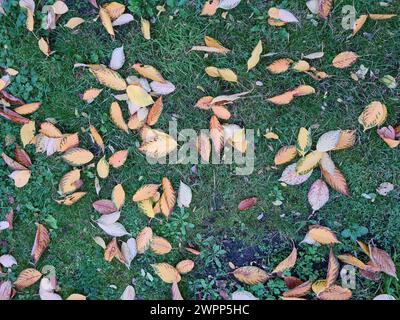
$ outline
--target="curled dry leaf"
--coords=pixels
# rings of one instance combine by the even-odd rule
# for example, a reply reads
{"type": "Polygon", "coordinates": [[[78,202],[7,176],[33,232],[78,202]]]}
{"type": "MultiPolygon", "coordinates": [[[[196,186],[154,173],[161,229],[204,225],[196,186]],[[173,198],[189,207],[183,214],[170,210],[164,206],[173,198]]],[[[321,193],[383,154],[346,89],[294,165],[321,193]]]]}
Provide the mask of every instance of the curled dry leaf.
{"type": "Polygon", "coordinates": [[[181,294],[177,283],[175,282],[173,282],[171,289],[172,300],[184,300],[181,294]]]}
{"type": "Polygon", "coordinates": [[[283,297],[288,298],[297,298],[302,297],[306,295],[310,292],[312,287],[312,283],[309,281],[307,281],[286,292],[283,293],[283,297]]]}
{"type": "Polygon", "coordinates": [[[242,211],[247,210],[254,206],[257,202],[257,198],[255,197],[250,197],[252,198],[248,198],[241,201],[238,206],[238,210],[242,211]]]}
{"type": "Polygon", "coordinates": [[[37,229],[35,238],[31,253],[31,255],[33,259],[35,264],[37,264],[37,263],[44,252],[47,248],[50,242],[50,240],[48,232],[44,225],[40,224],[37,224],[37,229]]]}
{"type": "Polygon", "coordinates": [[[179,273],[174,267],[167,263],[156,263],[158,264],[153,264],[151,265],[153,268],[156,274],[166,283],[178,283],[181,279],[181,277],[179,273]]]}
{"type": "Polygon", "coordinates": [[[253,285],[266,282],[269,278],[268,274],[263,270],[257,267],[253,266],[244,266],[233,271],[233,274],[237,280],[246,284],[253,285]]]}
{"type": "Polygon", "coordinates": [[[277,265],[272,272],[272,273],[276,273],[283,272],[288,269],[292,268],[295,264],[297,259],[297,251],[296,247],[293,247],[291,254],[277,265]]]}
{"type": "Polygon", "coordinates": [[[263,48],[262,47],[262,43],[260,39],[256,46],[253,50],[251,54],[251,56],[247,62],[247,71],[251,70],[252,69],[258,64],[260,60],[260,56],[262,52],[263,48]]]}
{"type": "Polygon", "coordinates": [[[377,129],[377,132],[381,139],[391,148],[395,148],[400,144],[400,140],[396,140],[396,134],[395,129],[391,126],[387,126],[389,127],[383,127],[379,129],[377,129]]]}
{"type": "Polygon", "coordinates": [[[330,287],[333,286],[336,281],[339,274],[339,270],[340,266],[336,257],[335,256],[332,248],[330,248],[329,258],[328,263],[328,267],[326,281],[326,287],[330,287]]]}
{"type": "Polygon", "coordinates": [[[320,179],[318,179],[312,184],[308,193],[308,200],[314,212],[320,209],[328,202],[329,198],[329,191],[328,187],[324,181],[320,179]]]}

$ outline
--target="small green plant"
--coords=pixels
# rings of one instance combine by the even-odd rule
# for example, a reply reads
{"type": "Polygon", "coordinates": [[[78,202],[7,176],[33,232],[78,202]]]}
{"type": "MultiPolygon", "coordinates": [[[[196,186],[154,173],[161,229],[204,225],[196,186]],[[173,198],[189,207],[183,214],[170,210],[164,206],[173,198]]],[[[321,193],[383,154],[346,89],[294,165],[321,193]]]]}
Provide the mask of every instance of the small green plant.
{"type": "Polygon", "coordinates": [[[153,17],[156,13],[155,8],[159,1],[157,0],[129,0],[128,9],[133,13],[139,16],[149,18],[153,17]]]}
{"type": "Polygon", "coordinates": [[[359,238],[366,235],[369,231],[368,228],[367,228],[363,226],[359,226],[357,223],[349,228],[344,230],[340,233],[343,238],[352,239],[350,240],[355,241],[359,238]]]}

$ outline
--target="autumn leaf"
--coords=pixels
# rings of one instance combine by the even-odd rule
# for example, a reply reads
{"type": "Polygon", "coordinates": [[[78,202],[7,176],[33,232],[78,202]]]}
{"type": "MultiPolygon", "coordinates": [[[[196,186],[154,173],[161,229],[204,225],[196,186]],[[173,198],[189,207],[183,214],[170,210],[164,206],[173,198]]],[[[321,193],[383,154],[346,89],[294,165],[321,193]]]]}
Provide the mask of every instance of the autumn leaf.
{"type": "Polygon", "coordinates": [[[155,195],[160,185],[158,184],[149,184],[145,185],[138,190],[136,192],[133,196],[132,200],[135,202],[138,202],[149,199],[155,195]]]}
{"type": "Polygon", "coordinates": [[[108,163],[114,168],[118,168],[122,166],[123,166],[127,159],[128,155],[128,150],[121,150],[116,152],[109,158],[108,163]]]}
{"type": "Polygon", "coordinates": [[[374,127],[382,125],[385,121],[387,116],[387,109],[385,105],[378,101],[374,101],[368,105],[360,115],[358,119],[358,121],[362,126],[363,124],[364,131],[365,131],[374,127]]]}
{"type": "Polygon", "coordinates": [[[336,281],[339,274],[340,268],[339,264],[336,257],[335,256],[331,247],[330,250],[328,263],[328,267],[326,281],[326,287],[330,287],[333,286],[336,281]]]}
{"type": "Polygon", "coordinates": [[[250,197],[252,198],[248,198],[241,201],[238,206],[238,210],[242,211],[247,210],[254,206],[257,202],[257,198],[255,197],[250,197]]]}
{"type": "Polygon", "coordinates": [[[156,124],[158,120],[161,115],[163,108],[163,104],[162,97],[160,96],[153,105],[150,109],[148,115],[147,114],[147,119],[146,121],[147,125],[152,126],[156,124]]]}
{"type": "Polygon", "coordinates": [[[257,44],[255,48],[253,50],[251,56],[247,62],[247,71],[251,70],[252,69],[259,63],[260,57],[261,54],[263,49],[261,39],[257,44]]]}
{"type": "Polygon", "coordinates": [[[272,272],[273,273],[278,273],[283,272],[288,269],[292,268],[295,264],[297,259],[297,251],[296,247],[293,246],[292,252],[291,253],[287,258],[282,261],[276,266],[272,272]]]}
{"type": "Polygon", "coordinates": [[[302,297],[306,295],[310,292],[312,287],[312,283],[309,281],[307,281],[286,292],[283,293],[283,297],[288,298],[297,298],[302,297]]]}
{"type": "Polygon", "coordinates": [[[350,254],[341,254],[343,255],[339,255],[338,258],[341,262],[354,266],[362,270],[366,270],[367,269],[367,265],[362,262],[362,261],[355,257],[350,254]]]}
{"type": "Polygon", "coordinates": [[[47,229],[41,224],[37,223],[37,229],[34,243],[32,248],[31,255],[34,259],[34,263],[37,264],[38,261],[48,246],[50,241],[49,235],[47,229]]]}
{"type": "Polygon", "coordinates": [[[306,129],[307,128],[302,127],[299,131],[296,144],[296,149],[299,155],[303,157],[310,149],[312,144],[311,131],[306,129]]]}
{"type": "Polygon", "coordinates": [[[372,245],[369,245],[370,256],[371,258],[371,262],[380,269],[380,271],[385,273],[393,277],[397,280],[396,267],[392,259],[388,253],[387,252],[372,245]]]}
{"type": "Polygon", "coordinates": [[[253,266],[245,266],[234,270],[233,274],[237,280],[246,284],[253,285],[266,282],[269,278],[268,274],[263,270],[257,267],[253,266]]]}
{"type": "Polygon", "coordinates": [[[332,9],[333,1],[334,0],[318,0],[319,2],[319,11],[318,9],[319,16],[325,19],[327,19],[332,9]]]}
{"type": "Polygon", "coordinates": [[[71,193],[75,191],[82,185],[82,181],[80,179],[80,172],[82,172],[78,169],[74,169],[63,176],[59,184],[59,193],[62,194],[67,194],[71,193]]]}
{"type": "Polygon", "coordinates": [[[31,286],[37,282],[38,281],[39,281],[42,276],[42,273],[37,270],[33,268],[29,268],[20,272],[15,282],[14,281],[14,286],[18,289],[23,289],[31,286]]]}
{"type": "Polygon", "coordinates": [[[271,73],[276,74],[280,74],[286,72],[289,68],[291,64],[293,61],[290,59],[279,59],[277,60],[276,60],[271,64],[267,66],[267,68],[271,73]]]}
{"type": "Polygon", "coordinates": [[[332,131],[329,131],[320,136],[320,137],[317,142],[316,150],[320,151],[321,152],[325,152],[329,151],[334,150],[338,143],[341,136],[341,130],[336,130],[332,131]]]}
{"type": "Polygon", "coordinates": [[[109,164],[106,159],[104,155],[98,162],[96,167],[97,173],[97,174],[101,179],[105,179],[108,177],[109,173],[109,164]]]}
{"type": "Polygon", "coordinates": [[[219,153],[221,150],[224,144],[224,133],[221,125],[216,116],[212,116],[210,122],[210,134],[212,142],[216,152],[219,153]]]}
{"type": "Polygon", "coordinates": [[[68,22],[63,26],[70,29],[74,29],[80,25],[85,22],[85,20],[79,17],[73,17],[68,20],[68,22]]]}
{"type": "Polygon", "coordinates": [[[120,129],[126,132],[127,134],[129,131],[128,126],[125,121],[123,117],[122,111],[118,102],[114,102],[111,104],[110,111],[110,117],[112,122],[120,129]]]}
{"type": "Polygon", "coordinates": [[[219,6],[220,2],[220,0],[206,0],[206,1],[202,9],[201,16],[213,16],[216,12],[219,6]]]}
{"type": "Polygon", "coordinates": [[[111,200],[101,199],[103,200],[98,200],[92,203],[93,208],[98,212],[101,214],[105,214],[105,215],[113,213],[119,210],[114,206],[114,204],[111,200]]]}
{"type": "Polygon", "coordinates": [[[296,169],[297,165],[296,163],[290,165],[286,167],[281,176],[279,180],[280,181],[285,183],[289,185],[298,185],[303,183],[308,180],[308,179],[311,175],[313,171],[312,170],[307,173],[303,175],[301,175],[297,174],[296,169]]]}
{"type": "Polygon", "coordinates": [[[153,264],[151,265],[153,268],[155,272],[161,279],[163,281],[166,283],[178,283],[181,279],[181,277],[179,273],[174,267],[167,263],[156,263],[158,264],[153,264]]]}
{"type": "Polygon", "coordinates": [[[177,283],[175,282],[173,282],[171,289],[172,300],[184,300],[181,294],[177,283]]]}
{"type": "Polygon", "coordinates": [[[329,228],[318,225],[313,225],[309,227],[309,230],[304,240],[302,241],[304,242],[312,244],[314,243],[318,243],[322,245],[332,245],[337,243],[341,243],[337,240],[337,238],[334,232],[332,232],[329,228]]]}
{"type": "Polygon", "coordinates": [[[172,249],[172,247],[168,240],[167,240],[164,238],[157,236],[153,236],[152,240],[151,238],[150,247],[151,251],[158,255],[163,255],[169,253],[172,249]]]}
{"type": "Polygon", "coordinates": [[[368,16],[369,15],[362,15],[354,22],[353,29],[353,37],[361,29],[367,20],[368,16]]]}
{"type": "Polygon", "coordinates": [[[156,214],[153,208],[153,203],[150,199],[146,199],[139,202],[138,205],[141,210],[144,214],[150,218],[154,218],[156,214]]]}
{"type": "Polygon", "coordinates": [[[274,160],[275,165],[279,165],[287,163],[293,160],[297,155],[297,150],[295,146],[284,146],[280,148],[276,154],[274,160]]]}
{"type": "Polygon", "coordinates": [[[118,210],[121,209],[125,201],[125,192],[121,184],[118,184],[113,188],[111,197],[113,203],[118,210]]]}
{"type": "Polygon", "coordinates": [[[150,28],[150,22],[146,19],[141,18],[141,29],[143,36],[146,40],[150,40],[151,39],[150,28]]]}
{"type": "Polygon", "coordinates": [[[90,134],[94,142],[100,147],[103,152],[105,151],[105,147],[102,136],[100,134],[95,127],[91,125],[89,128],[90,134]]]}
{"type": "Polygon", "coordinates": [[[90,151],[80,148],[76,147],[76,148],[69,149],[62,157],[63,160],[69,164],[73,166],[79,166],[84,165],[90,162],[94,157],[94,156],[90,151]]]}
{"type": "Polygon", "coordinates": [[[314,212],[315,211],[320,210],[329,200],[329,191],[328,187],[324,181],[320,179],[318,179],[312,184],[308,193],[308,200],[314,212]]]}
{"type": "Polygon", "coordinates": [[[31,171],[29,170],[16,170],[9,175],[10,178],[14,180],[15,187],[20,188],[24,187],[29,181],[29,180],[31,176],[31,171]]]}
{"type": "Polygon", "coordinates": [[[332,64],[335,68],[342,69],[348,68],[356,62],[359,56],[355,53],[350,51],[346,51],[339,54],[333,59],[332,64]]]}
{"type": "Polygon", "coordinates": [[[342,195],[350,196],[346,180],[342,173],[341,172],[338,168],[334,168],[334,172],[330,172],[326,170],[321,167],[321,172],[325,181],[326,181],[328,185],[338,192],[344,194],[342,195]]]}
{"type": "Polygon", "coordinates": [[[121,16],[124,13],[125,9],[125,5],[122,4],[117,2],[109,2],[111,3],[107,3],[102,6],[107,12],[111,19],[111,20],[115,20],[121,16]]]}
{"type": "Polygon", "coordinates": [[[86,192],[75,192],[70,195],[66,196],[65,198],[60,200],[56,200],[56,201],[58,204],[62,204],[68,206],[70,206],[78,201],[84,196],[88,193],[86,192]]]}
{"type": "Polygon", "coordinates": [[[323,155],[323,153],[318,151],[312,151],[298,161],[296,165],[296,173],[299,175],[304,175],[311,171],[316,167],[317,167],[323,155]]]}
{"type": "Polygon", "coordinates": [[[192,260],[186,259],[188,260],[183,260],[179,262],[176,266],[177,271],[181,274],[185,274],[188,273],[194,268],[195,264],[192,260]]]}
{"type": "Polygon", "coordinates": [[[326,288],[326,289],[319,293],[317,297],[321,300],[347,300],[351,299],[352,295],[352,293],[348,288],[344,288],[337,285],[333,285],[331,286],[326,288]]]}
{"type": "Polygon", "coordinates": [[[162,178],[162,183],[163,193],[160,200],[161,202],[161,210],[164,215],[168,218],[169,216],[172,212],[176,202],[176,194],[170,181],[167,177],[162,178]]]}
{"type": "Polygon", "coordinates": [[[107,32],[107,34],[108,32],[113,40],[115,37],[115,33],[112,25],[112,21],[110,16],[107,10],[102,7],[100,7],[99,10],[99,15],[102,23],[107,32]]]}
{"type": "Polygon", "coordinates": [[[104,65],[88,65],[90,71],[97,79],[100,83],[114,90],[121,91],[122,91],[126,90],[127,86],[127,85],[124,79],[115,71],[108,68],[104,65]]]}
{"type": "Polygon", "coordinates": [[[190,205],[192,200],[192,191],[190,187],[181,181],[180,180],[180,185],[178,191],[177,203],[179,207],[184,207],[189,208],[190,205]]]}
{"type": "Polygon", "coordinates": [[[95,98],[99,96],[103,89],[92,88],[85,91],[82,96],[82,99],[88,103],[88,104],[92,103],[95,99],[95,98]]]}
{"type": "Polygon", "coordinates": [[[153,237],[153,232],[151,228],[150,227],[146,227],[136,236],[137,251],[139,254],[143,254],[149,247],[152,239],[153,237]]]}
{"type": "Polygon", "coordinates": [[[15,112],[21,115],[27,115],[33,113],[38,110],[41,105],[40,101],[36,103],[31,103],[20,106],[14,109],[15,112]]]}
{"type": "Polygon", "coordinates": [[[152,98],[141,86],[135,85],[129,85],[127,88],[127,94],[129,98],[129,100],[139,107],[146,107],[154,102],[152,98]]]}
{"type": "Polygon", "coordinates": [[[30,144],[33,139],[35,135],[36,129],[35,125],[35,121],[29,121],[29,122],[23,125],[20,130],[20,135],[21,141],[24,147],[29,144],[30,144]]]}
{"type": "Polygon", "coordinates": [[[349,148],[355,145],[356,135],[355,130],[340,130],[340,135],[339,140],[334,149],[331,150],[335,151],[349,148]]]}

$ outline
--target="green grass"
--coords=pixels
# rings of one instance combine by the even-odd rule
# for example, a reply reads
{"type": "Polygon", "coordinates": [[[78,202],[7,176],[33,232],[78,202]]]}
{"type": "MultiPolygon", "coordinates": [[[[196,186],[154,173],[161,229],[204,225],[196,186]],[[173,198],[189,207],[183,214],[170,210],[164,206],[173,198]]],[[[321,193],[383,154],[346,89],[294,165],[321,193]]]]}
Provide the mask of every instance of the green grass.
{"type": "MultiPolygon", "coordinates": [[[[55,54],[47,58],[38,50],[36,37],[25,29],[25,15],[14,0],[9,15],[0,17],[0,67],[13,67],[21,72],[9,88],[10,92],[30,102],[41,101],[43,106],[30,117],[40,122],[53,117],[63,132],[80,132],[81,145],[93,150],[88,134],[80,131],[92,124],[100,130],[106,143],[117,150],[130,148],[128,162],[120,170],[113,169],[108,179],[102,182],[100,197],[94,192],[94,168],[83,173],[87,196],[71,207],[58,206],[54,201],[59,180],[70,168],[58,156],[46,157],[36,153],[31,145],[27,149],[34,162],[32,177],[28,185],[20,190],[13,187],[7,176],[10,172],[5,166],[0,166],[0,218],[4,216],[11,206],[6,199],[10,195],[14,197],[16,213],[14,230],[0,232],[0,253],[11,253],[19,263],[9,276],[14,279],[21,270],[31,265],[30,252],[35,232],[35,222],[42,222],[50,229],[46,217],[56,218],[58,229],[51,229],[51,244],[37,266],[52,265],[56,268],[63,298],[72,293],[82,293],[92,299],[117,299],[134,277],[137,294],[142,299],[170,299],[170,287],[155,276],[150,264],[164,261],[174,265],[183,258],[195,258],[196,266],[193,272],[184,276],[180,285],[184,298],[218,298],[221,285],[229,293],[241,286],[229,273],[228,261],[240,266],[255,262],[269,271],[291,251],[291,238],[297,243],[304,237],[309,224],[318,223],[332,228],[343,242],[336,252],[358,252],[356,243],[340,237],[340,232],[355,225],[366,226],[370,232],[361,240],[374,239],[375,243],[389,252],[399,266],[400,220],[399,187],[385,198],[378,195],[374,203],[362,197],[361,193],[372,193],[381,182],[400,183],[399,149],[389,149],[373,129],[364,133],[356,119],[368,102],[378,100],[386,104],[389,112],[387,124],[396,125],[400,117],[399,92],[387,88],[377,80],[387,74],[399,78],[400,23],[398,18],[382,22],[369,21],[355,37],[341,27],[341,7],[354,1],[338,1],[328,22],[317,20],[317,27],[307,17],[308,11],[303,1],[244,1],[224,19],[218,14],[211,18],[199,16],[202,1],[195,1],[180,8],[180,14],[172,19],[163,13],[152,26],[152,40],[144,41],[138,20],[117,29],[116,41],[112,41],[99,22],[93,22],[97,12],[84,2],[66,1],[71,11],[59,20],[56,30],[49,33],[35,28],[36,36],[48,37],[55,54]],[[256,136],[256,157],[254,173],[249,176],[236,176],[231,165],[199,165],[197,175],[191,171],[191,165],[149,165],[136,146],[141,140],[136,133],[124,134],[109,121],[108,112],[113,92],[107,89],[89,106],[77,96],[90,87],[102,87],[87,71],[73,68],[74,63],[108,63],[113,49],[121,45],[125,48],[126,62],[120,72],[124,77],[135,74],[130,67],[135,62],[152,65],[177,87],[177,91],[166,97],[163,113],[156,127],[166,131],[172,117],[179,118],[178,127],[199,130],[208,127],[210,113],[192,107],[200,97],[253,90],[250,95],[231,106],[233,117],[228,121],[262,133],[269,127],[280,136],[280,141],[268,141],[261,135],[256,136]],[[167,256],[155,256],[149,252],[134,259],[130,270],[116,261],[104,262],[102,250],[91,238],[97,235],[111,241],[92,221],[98,217],[90,203],[100,198],[110,198],[111,187],[122,182],[128,199],[123,208],[121,222],[135,236],[149,221],[130,200],[134,192],[144,183],[156,183],[167,175],[177,189],[180,179],[193,187],[193,201],[185,219],[177,207],[170,222],[157,218],[151,224],[155,233],[170,240],[174,248],[167,256]],[[355,148],[334,153],[333,158],[348,180],[351,197],[344,197],[331,190],[331,199],[310,222],[307,192],[312,182],[320,176],[318,169],[304,186],[282,187],[278,181],[283,168],[272,168],[274,154],[282,144],[294,144],[299,127],[318,126],[312,133],[314,142],[324,132],[337,129],[356,129],[358,138],[355,148]],[[280,56],[299,60],[303,54],[322,50],[326,53],[323,59],[311,62],[313,66],[333,76],[320,83],[305,75],[289,72],[282,75],[271,75],[264,67],[280,56]],[[288,106],[277,107],[267,103],[265,99],[293,88],[300,84],[309,84],[317,89],[316,95],[298,98],[288,106]],[[266,11],[276,4],[291,10],[302,21],[298,24],[279,29],[266,25],[266,11]],[[200,44],[205,34],[216,38],[233,51],[225,56],[188,52],[192,46],[200,44]],[[238,73],[239,84],[231,84],[208,77],[203,70],[209,65],[232,68],[238,73]],[[353,67],[343,70],[335,69],[329,65],[335,55],[346,50],[356,51],[361,57],[353,67]],[[263,41],[264,53],[276,53],[275,57],[264,57],[253,71],[246,73],[246,61],[259,38],[263,41]],[[87,21],[76,34],[63,26],[72,16],[81,16],[87,21]],[[350,78],[350,71],[356,71],[362,63],[375,74],[357,82],[350,78]],[[259,203],[249,211],[239,212],[236,207],[243,198],[256,196],[259,203]],[[203,254],[197,259],[182,249],[189,244],[199,247],[203,254]],[[272,205],[278,192],[284,197],[283,206],[272,205]],[[265,213],[262,221],[256,220],[259,213],[265,213]],[[255,81],[263,81],[263,87],[255,86],[255,81]],[[154,276],[153,281],[142,274],[148,273],[154,276]]],[[[327,249],[300,245],[299,261],[291,273],[305,280],[324,278],[327,264],[327,249]]],[[[390,293],[400,298],[399,284],[385,276],[378,284],[358,277],[354,297],[362,299],[371,298],[380,293],[390,293]]],[[[399,1],[394,1],[390,8],[380,7],[377,2],[364,0],[356,3],[357,13],[400,13],[399,1]]],[[[265,286],[244,287],[262,298],[277,299],[284,288],[280,280],[272,280],[265,286]]],[[[1,119],[0,150],[11,154],[15,145],[5,146],[4,139],[8,133],[18,138],[19,127],[1,119]]],[[[17,299],[38,299],[38,284],[17,294],[17,299]]],[[[39,9],[47,1],[38,1],[39,9]]]]}

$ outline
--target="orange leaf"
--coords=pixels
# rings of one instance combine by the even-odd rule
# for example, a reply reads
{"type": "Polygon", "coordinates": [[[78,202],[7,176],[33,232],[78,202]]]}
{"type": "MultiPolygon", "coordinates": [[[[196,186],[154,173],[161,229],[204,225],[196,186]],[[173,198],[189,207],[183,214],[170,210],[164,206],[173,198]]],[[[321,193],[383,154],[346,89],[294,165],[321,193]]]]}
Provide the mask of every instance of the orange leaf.
{"type": "Polygon", "coordinates": [[[112,167],[117,168],[121,167],[126,161],[128,156],[128,150],[122,150],[115,152],[109,159],[109,163],[112,167]]]}
{"type": "Polygon", "coordinates": [[[37,264],[38,260],[39,260],[43,253],[47,248],[49,244],[50,240],[47,229],[41,224],[37,224],[37,229],[34,243],[31,254],[34,260],[34,263],[37,264]]]}
{"type": "Polygon", "coordinates": [[[163,108],[162,96],[160,96],[155,102],[152,107],[151,107],[147,116],[147,122],[146,120],[147,125],[152,126],[156,124],[162,112],[163,108]]]}

